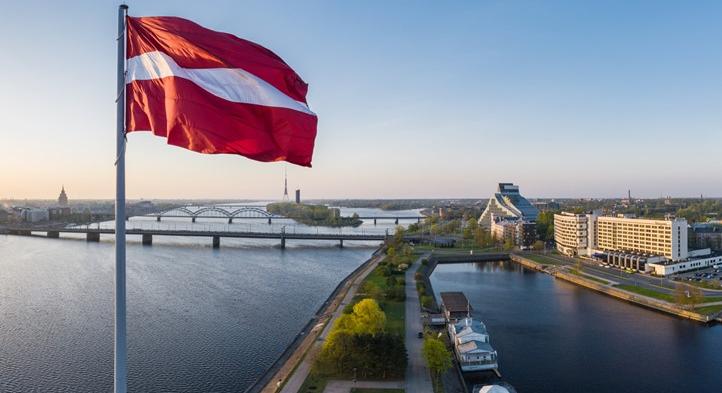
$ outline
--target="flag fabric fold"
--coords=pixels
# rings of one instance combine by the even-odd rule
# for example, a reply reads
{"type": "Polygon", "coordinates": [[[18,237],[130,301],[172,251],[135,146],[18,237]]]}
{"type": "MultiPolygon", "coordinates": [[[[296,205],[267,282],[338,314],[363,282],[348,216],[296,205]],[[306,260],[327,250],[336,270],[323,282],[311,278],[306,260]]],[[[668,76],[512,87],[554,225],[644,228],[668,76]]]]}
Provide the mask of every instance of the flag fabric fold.
{"type": "Polygon", "coordinates": [[[190,21],[174,17],[127,17],[126,132],[149,131],[167,139],[167,143],[203,153],[214,154],[238,154],[259,161],[285,161],[304,166],[311,166],[318,117],[309,108],[306,100],[307,84],[279,57],[264,47],[228,34],[209,30],[190,21]]]}

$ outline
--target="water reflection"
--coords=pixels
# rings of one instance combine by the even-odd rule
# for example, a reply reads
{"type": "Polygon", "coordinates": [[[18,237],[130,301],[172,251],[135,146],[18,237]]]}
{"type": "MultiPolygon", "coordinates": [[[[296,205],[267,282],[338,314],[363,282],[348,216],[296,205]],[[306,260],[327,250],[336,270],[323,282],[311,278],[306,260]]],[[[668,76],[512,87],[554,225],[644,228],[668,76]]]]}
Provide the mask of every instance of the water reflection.
{"type": "Polygon", "coordinates": [[[439,265],[431,278],[435,292],[461,290],[468,296],[473,307],[473,316],[484,321],[489,329],[494,347],[499,351],[501,372],[520,392],[667,392],[678,391],[717,392],[722,384],[722,326],[706,326],[628,304],[555,279],[548,275],[524,269],[510,262],[439,265]]]}

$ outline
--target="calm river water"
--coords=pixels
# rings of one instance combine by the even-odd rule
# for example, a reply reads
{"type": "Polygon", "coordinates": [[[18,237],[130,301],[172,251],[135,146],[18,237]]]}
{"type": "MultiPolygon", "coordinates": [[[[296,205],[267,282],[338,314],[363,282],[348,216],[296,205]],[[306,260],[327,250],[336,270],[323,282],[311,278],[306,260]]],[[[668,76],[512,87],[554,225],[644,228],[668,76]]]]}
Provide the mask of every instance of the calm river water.
{"type": "MultiPolygon", "coordinates": [[[[209,238],[155,238],[152,246],[141,246],[138,239],[128,238],[128,278],[129,388],[135,392],[240,392],[251,384],[280,354],[342,279],[370,256],[376,244],[346,242],[344,250],[332,242],[288,241],[286,251],[279,250],[278,241],[223,239],[220,250],[211,249],[209,238]]],[[[110,236],[99,243],[86,243],[84,239],[54,239],[0,236],[0,392],[108,392],[112,390],[114,245],[110,236]]],[[[393,221],[380,222],[377,227],[367,223],[354,231],[393,231],[393,221]]],[[[189,226],[189,220],[164,221],[162,225],[189,226]]],[[[354,209],[361,214],[395,214],[369,209],[354,209]]],[[[247,223],[239,219],[232,229],[247,230],[247,223]]],[[[209,220],[195,225],[228,225],[209,220]]],[[[316,229],[299,226],[295,230],[312,231],[316,229]]],[[[418,211],[404,211],[397,214],[412,215],[418,211]]]]}
{"type": "Polygon", "coordinates": [[[520,392],[546,393],[575,392],[595,393],[600,392],[722,392],[722,325],[706,326],[631,305],[555,279],[548,275],[527,270],[509,262],[439,265],[430,279],[437,295],[442,291],[464,291],[473,306],[472,315],[486,324],[491,336],[491,343],[499,353],[500,370],[504,378],[520,392]]]}

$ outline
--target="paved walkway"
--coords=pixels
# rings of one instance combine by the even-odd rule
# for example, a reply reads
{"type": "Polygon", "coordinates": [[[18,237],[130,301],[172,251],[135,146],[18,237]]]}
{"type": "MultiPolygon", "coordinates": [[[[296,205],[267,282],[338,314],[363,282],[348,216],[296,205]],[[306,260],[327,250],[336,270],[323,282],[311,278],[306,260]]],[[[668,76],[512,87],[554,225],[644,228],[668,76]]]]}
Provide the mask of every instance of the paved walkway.
{"type": "Polygon", "coordinates": [[[408,355],[408,364],[406,372],[406,393],[433,393],[432,383],[429,371],[426,366],[422,353],[422,348],[423,340],[417,337],[418,332],[423,331],[420,309],[420,303],[416,287],[415,273],[422,259],[430,256],[425,254],[420,257],[410,266],[405,275],[405,291],[406,295],[405,308],[405,343],[408,355]]]}
{"type": "MultiPolygon", "coordinates": [[[[330,380],[328,383],[323,393],[349,393],[352,388],[386,389],[404,389],[404,381],[358,381],[355,383],[351,381],[341,380],[330,380]]],[[[408,389],[406,392],[411,393],[408,389]]]]}
{"type": "Polygon", "coordinates": [[[348,291],[340,304],[337,308],[312,347],[308,351],[300,364],[281,391],[281,393],[297,393],[300,389],[307,377],[316,358],[322,347],[324,341],[337,318],[341,315],[346,304],[350,303],[357,291],[361,283],[373,270],[383,258],[383,254],[375,257],[373,262],[368,265],[365,270],[354,279],[348,291]]]}

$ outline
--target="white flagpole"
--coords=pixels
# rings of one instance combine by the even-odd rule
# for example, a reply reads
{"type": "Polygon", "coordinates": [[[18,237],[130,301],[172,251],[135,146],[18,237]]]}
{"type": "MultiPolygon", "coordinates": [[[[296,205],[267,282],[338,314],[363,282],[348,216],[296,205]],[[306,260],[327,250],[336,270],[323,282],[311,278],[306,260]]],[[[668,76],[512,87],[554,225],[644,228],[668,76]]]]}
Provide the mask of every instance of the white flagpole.
{"type": "Polygon", "coordinates": [[[126,233],[125,216],[125,91],[125,57],[126,29],[125,22],[128,6],[122,3],[118,8],[117,71],[117,142],[115,222],[115,248],[116,254],[115,277],[115,294],[114,381],[114,393],[127,393],[127,351],[126,328],[126,251],[125,238],[126,233]]]}

